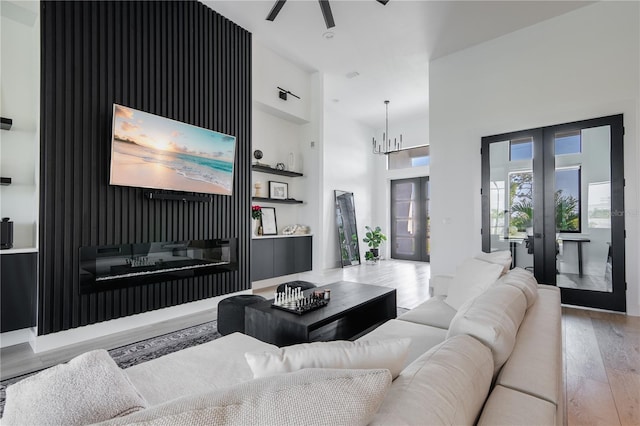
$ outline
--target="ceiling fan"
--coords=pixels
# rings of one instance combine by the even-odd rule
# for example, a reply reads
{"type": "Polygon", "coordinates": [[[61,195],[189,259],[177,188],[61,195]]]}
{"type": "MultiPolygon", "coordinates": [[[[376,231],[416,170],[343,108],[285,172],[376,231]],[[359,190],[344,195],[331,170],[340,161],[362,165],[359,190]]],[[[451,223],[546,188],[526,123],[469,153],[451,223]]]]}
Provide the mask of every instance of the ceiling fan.
{"type": "MultiPolygon", "coordinates": [[[[335,24],[333,16],[329,2],[329,0],[318,0],[325,22],[327,29],[333,28],[335,24]]],[[[277,16],[287,0],[277,0],[265,20],[274,21],[277,16]]],[[[385,5],[390,1],[388,0],[376,0],[379,4],[385,5]]]]}

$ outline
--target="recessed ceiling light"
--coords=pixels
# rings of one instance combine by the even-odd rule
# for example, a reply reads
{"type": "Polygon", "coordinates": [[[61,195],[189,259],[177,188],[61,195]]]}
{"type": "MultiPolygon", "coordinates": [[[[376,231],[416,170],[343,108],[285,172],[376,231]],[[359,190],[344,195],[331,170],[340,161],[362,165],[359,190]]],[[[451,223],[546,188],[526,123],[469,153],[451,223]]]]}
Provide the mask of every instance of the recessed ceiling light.
{"type": "Polygon", "coordinates": [[[326,31],[328,32],[323,33],[322,37],[329,40],[330,39],[334,38],[334,32],[330,31],[326,31]]]}
{"type": "Polygon", "coordinates": [[[354,78],[360,75],[359,72],[355,71],[353,71],[348,73],[347,72],[346,76],[349,80],[350,79],[354,78]]]}

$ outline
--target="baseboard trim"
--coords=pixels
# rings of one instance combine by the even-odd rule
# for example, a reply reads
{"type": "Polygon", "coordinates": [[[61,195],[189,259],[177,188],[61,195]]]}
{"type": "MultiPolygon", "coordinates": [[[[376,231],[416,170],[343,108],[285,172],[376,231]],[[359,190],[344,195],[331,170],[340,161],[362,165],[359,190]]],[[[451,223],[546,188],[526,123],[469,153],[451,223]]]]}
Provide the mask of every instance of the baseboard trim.
{"type": "Polygon", "coordinates": [[[251,290],[244,291],[223,295],[179,305],[142,313],[86,326],[40,336],[31,335],[29,342],[34,353],[38,353],[52,350],[98,338],[108,336],[165,321],[210,310],[216,307],[219,301],[233,295],[252,294],[251,290]]]}

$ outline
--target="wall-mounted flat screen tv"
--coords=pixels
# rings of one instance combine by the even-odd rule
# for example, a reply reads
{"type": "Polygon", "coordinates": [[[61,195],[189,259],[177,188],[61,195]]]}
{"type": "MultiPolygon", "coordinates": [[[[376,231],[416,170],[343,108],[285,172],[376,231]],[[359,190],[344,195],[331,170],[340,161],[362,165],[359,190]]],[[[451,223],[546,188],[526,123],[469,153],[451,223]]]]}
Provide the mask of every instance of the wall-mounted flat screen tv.
{"type": "Polygon", "coordinates": [[[236,140],[235,137],[130,108],[114,103],[113,114],[110,184],[114,185],[228,195],[232,194],[236,140]]]}

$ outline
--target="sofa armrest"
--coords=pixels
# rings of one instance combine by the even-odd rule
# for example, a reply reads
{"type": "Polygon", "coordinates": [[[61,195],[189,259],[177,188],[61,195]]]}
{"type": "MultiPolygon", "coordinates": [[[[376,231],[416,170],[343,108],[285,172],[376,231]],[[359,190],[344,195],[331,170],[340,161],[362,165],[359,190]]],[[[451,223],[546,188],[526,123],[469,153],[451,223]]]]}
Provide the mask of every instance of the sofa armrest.
{"type": "Polygon", "coordinates": [[[437,275],[430,278],[429,285],[432,296],[442,296],[446,297],[448,293],[448,288],[450,283],[454,276],[444,275],[437,275]]]}

